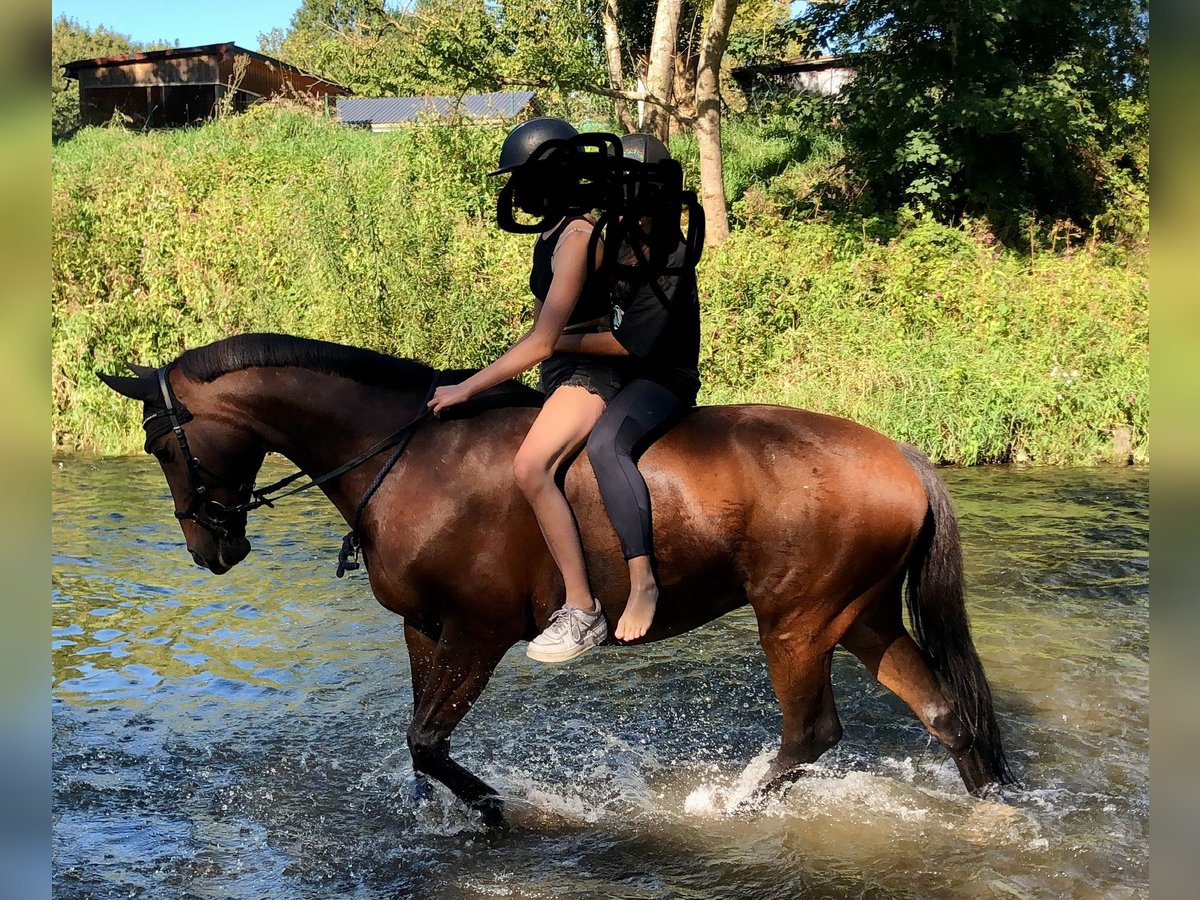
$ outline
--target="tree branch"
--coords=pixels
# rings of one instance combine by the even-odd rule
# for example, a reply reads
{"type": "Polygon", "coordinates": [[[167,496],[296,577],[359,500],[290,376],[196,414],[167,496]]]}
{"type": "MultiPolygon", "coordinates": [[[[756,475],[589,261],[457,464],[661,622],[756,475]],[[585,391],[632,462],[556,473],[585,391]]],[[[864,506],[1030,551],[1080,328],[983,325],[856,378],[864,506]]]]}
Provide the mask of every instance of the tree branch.
{"type": "Polygon", "coordinates": [[[644,91],[619,90],[605,86],[589,84],[575,85],[565,85],[540,79],[528,79],[501,77],[496,80],[498,85],[506,87],[523,87],[535,89],[560,89],[577,90],[613,99],[624,100],[628,102],[646,102],[658,106],[686,127],[691,127],[694,123],[694,118],[683,113],[678,106],[662,100],[656,96],[644,91]]]}

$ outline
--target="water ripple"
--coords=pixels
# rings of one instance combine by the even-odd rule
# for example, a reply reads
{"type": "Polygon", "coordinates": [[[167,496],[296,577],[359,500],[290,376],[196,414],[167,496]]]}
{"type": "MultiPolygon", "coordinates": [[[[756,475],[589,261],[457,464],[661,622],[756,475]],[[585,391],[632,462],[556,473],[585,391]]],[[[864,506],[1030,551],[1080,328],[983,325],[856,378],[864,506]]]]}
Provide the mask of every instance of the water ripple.
{"type": "Polygon", "coordinates": [[[780,719],[750,613],[744,610],[671,642],[619,652],[604,650],[562,667],[542,668],[514,649],[501,664],[483,698],[454,735],[455,756],[505,796],[514,828],[493,835],[442,789],[418,800],[405,743],[412,692],[400,621],[373,602],[362,579],[334,580],[329,563],[344,527],[320,498],[303,498],[252,520],[256,554],[222,579],[201,574],[187,560],[161,477],[150,460],[65,460],[54,470],[52,604],[55,894],[64,897],[526,897],[731,898],[1147,895],[1149,862],[1149,638],[1148,475],[1137,471],[947,470],[962,523],[973,629],[995,691],[1001,726],[1022,781],[1002,805],[967,797],[952,763],[904,707],[846,654],[836,654],[833,674],[845,736],[788,791],[758,800],[751,791],[778,745],[780,719]]]}

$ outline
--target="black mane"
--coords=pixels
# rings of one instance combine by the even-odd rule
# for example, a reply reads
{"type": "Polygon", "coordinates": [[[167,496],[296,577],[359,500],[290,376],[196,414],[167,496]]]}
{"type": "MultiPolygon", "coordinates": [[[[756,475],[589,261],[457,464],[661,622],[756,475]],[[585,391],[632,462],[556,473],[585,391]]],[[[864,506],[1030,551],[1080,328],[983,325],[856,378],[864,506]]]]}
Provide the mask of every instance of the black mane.
{"type": "MultiPolygon", "coordinates": [[[[426,384],[431,381],[435,370],[420,361],[395,357],[370,350],[313,339],[271,333],[253,333],[226,338],[205,346],[185,351],[175,362],[188,379],[206,384],[225,374],[253,367],[295,367],[343,377],[368,385],[396,386],[410,383],[426,384]]],[[[445,418],[466,418],[492,408],[541,406],[543,398],[541,393],[514,381],[508,381],[485,391],[458,407],[451,408],[445,418]]],[[[445,370],[440,375],[440,384],[455,384],[470,376],[476,370],[445,370]]]]}
{"type": "Polygon", "coordinates": [[[422,362],[390,356],[375,351],[318,340],[273,333],[252,333],[226,338],[205,346],[186,351],[177,359],[177,365],[189,379],[200,382],[211,382],[222,375],[252,367],[295,367],[344,377],[369,385],[394,385],[418,379],[425,381],[431,377],[433,370],[422,362]]]}

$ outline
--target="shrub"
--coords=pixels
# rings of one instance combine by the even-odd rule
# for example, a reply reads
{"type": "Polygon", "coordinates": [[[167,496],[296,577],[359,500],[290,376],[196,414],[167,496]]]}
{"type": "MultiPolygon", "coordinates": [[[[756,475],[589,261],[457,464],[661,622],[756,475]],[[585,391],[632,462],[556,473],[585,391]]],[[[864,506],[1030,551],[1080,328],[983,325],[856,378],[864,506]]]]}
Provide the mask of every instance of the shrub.
{"type": "MultiPolygon", "coordinates": [[[[496,358],[532,321],[527,283],[530,238],[503,233],[493,223],[496,185],[487,179],[505,130],[434,123],[381,135],[345,128],[303,109],[264,106],[199,128],[144,134],[89,127],[53,151],[52,345],[54,447],[64,450],[132,453],[142,444],[138,410],[102,386],[94,372],[119,370],[124,360],[161,364],[188,348],[240,331],[281,331],[366,346],[448,367],[481,366],[496,358]]],[[[782,138],[750,154],[735,135],[730,173],[747,187],[739,202],[740,225],[721,249],[707,251],[699,272],[704,313],[702,402],[780,402],[847,416],[919,445],[937,459],[966,463],[1023,460],[1045,463],[1088,463],[1108,458],[1113,428],[1129,428],[1139,459],[1148,455],[1148,255],[1143,244],[1106,245],[1064,230],[1034,236],[1058,249],[1002,249],[982,221],[946,228],[905,212],[890,220],[824,221],[795,189],[812,154],[812,142],[782,138]]]]}

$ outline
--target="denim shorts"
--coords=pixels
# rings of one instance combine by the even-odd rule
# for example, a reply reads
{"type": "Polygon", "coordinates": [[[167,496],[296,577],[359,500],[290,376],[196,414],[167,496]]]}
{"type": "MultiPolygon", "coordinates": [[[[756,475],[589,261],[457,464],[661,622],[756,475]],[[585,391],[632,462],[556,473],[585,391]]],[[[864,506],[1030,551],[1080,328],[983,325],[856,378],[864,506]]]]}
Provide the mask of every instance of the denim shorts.
{"type": "Polygon", "coordinates": [[[585,354],[555,353],[540,365],[540,389],[547,398],[559,387],[571,385],[581,386],[608,402],[619,392],[624,382],[623,366],[602,356],[585,354]]]}

